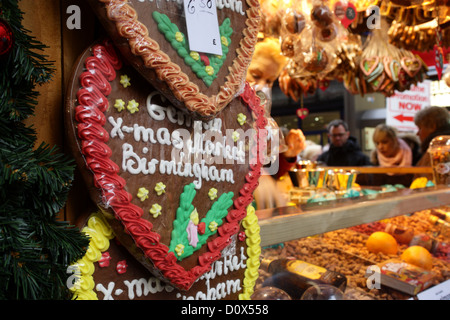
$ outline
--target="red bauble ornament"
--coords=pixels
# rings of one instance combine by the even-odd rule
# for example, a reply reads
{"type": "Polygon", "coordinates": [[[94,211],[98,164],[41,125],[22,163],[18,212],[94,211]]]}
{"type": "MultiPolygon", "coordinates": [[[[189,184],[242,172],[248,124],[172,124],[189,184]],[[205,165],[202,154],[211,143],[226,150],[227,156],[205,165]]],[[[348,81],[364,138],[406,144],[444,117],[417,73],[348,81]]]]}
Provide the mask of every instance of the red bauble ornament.
{"type": "Polygon", "coordinates": [[[6,55],[10,52],[12,48],[14,43],[14,39],[12,30],[9,25],[5,20],[1,19],[0,20],[0,57],[2,57],[6,55]]]}

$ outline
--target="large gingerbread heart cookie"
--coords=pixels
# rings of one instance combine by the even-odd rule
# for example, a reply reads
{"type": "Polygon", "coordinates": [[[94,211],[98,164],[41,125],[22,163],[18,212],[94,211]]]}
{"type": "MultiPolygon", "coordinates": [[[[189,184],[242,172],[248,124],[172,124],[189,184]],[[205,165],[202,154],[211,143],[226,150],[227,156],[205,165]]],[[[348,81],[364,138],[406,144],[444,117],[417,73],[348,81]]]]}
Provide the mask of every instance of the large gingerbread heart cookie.
{"type": "Polygon", "coordinates": [[[247,68],[250,63],[256,41],[260,19],[258,0],[217,1],[217,15],[222,51],[222,55],[206,54],[190,50],[185,17],[182,1],[124,0],[88,0],[107,31],[123,55],[143,76],[147,80],[170,100],[174,106],[190,112],[194,116],[204,118],[213,118],[234,99],[243,88],[247,68]]]}
{"type": "Polygon", "coordinates": [[[83,170],[92,199],[103,212],[121,243],[146,267],[154,274],[182,290],[188,290],[198,277],[210,269],[213,262],[220,258],[221,252],[230,242],[231,237],[238,232],[240,223],[253,199],[253,192],[257,185],[262,165],[261,156],[265,151],[266,137],[265,127],[267,123],[260,101],[251,87],[246,85],[242,94],[230,102],[230,107],[209,122],[196,120],[175,107],[158,91],[143,80],[139,73],[123,61],[109,40],[94,45],[84,52],[75,66],[67,94],[66,115],[69,143],[81,169],[83,170]]]}

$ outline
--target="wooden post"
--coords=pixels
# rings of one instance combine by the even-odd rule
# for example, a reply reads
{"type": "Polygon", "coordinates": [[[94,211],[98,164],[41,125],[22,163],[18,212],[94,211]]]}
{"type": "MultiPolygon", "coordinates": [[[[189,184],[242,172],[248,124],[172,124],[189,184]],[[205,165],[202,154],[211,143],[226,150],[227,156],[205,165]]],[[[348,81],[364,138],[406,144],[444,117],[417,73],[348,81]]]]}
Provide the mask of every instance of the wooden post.
{"type": "MultiPolygon", "coordinates": [[[[19,5],[24,14],[23,25],[38,40],[48,47],[44,53],[53,64],[55,69],[54,75],[51,81],[37,88],[40,94],[34,116],[26,120],[26,125],[33,125],[37,132],[37,146],[44,142],[52,146],[57,145],[61,152],[67,152],[64,122],[65,94],[67,84],[71,76],[73,65],[84,50],[95,40],[97,35],[102,32],[99,28],[96,18],[89,5],[83,1],[59,0],[20,0],[19,5]],[[79,28],[75,28],[70,24],[66,24],[69,18],[78,19],[78,15],[80,20],[79,28]]],[[[69,198],[65,207],[60,214],[62,219],[75,223],[80,215],[85,215],[87,210],[92,210],[93,204],[89,198],[77,169],[74,182],[69,194],[69,198]]]]}

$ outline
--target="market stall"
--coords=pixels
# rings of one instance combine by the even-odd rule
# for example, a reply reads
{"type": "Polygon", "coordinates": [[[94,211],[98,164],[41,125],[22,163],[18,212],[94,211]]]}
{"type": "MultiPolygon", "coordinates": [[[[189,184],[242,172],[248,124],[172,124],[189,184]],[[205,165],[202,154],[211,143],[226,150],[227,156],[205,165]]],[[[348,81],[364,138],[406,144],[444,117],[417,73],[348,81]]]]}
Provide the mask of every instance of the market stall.
{"type": "MultiPolygon", "coordinates": [[[[316,278],[312,273],[301,281],[286,270],[303,275],[318,267],[347,275],[348,285],[340,295],[330,289],[338,285],[323,280],[316,283],[333,284],[330,288],[324,287],[322,296],[316,292],[315,298],[330,299],[417,299],[418,292],[443,282],[443,288],[448,287],[448,221],[438,226],[432,222],[434,210],[448,212],[448,187],[432,187],[412,178],[422,175],[431,175],[431,167],[398,167],[394,168],[366,167],[337,168],[308,165],[303,161],[277,183],[290,206],[257,210],[260,223],[264,258],[283,262],[286,258],[301,260],[288,267],[289,263],[278,269],[262,266],[258,295],[286,298],[277,288],[288,292],[292,299],[309,299],[315,296],[307,293],[302,295],[309,286],[303,283],[316,278]],[[382,286],[375,290],[368,287],[366,270],[370,266],[378,266],[389,259],[405,257],[417,244],[432,252],[431,247],[411,238],[420,234],[442,244],[443,252],[431,255],[436,278],[431,281],[427,275],[419,281],[423,286],[406,294],[405,288],[399,289],[383,278],[382,286]],[[394,235],[398,249],[384,253],[369,247],[368,237],[377,232],[394,235]],[[398,237],[386,225],[394,225],[411,236],[406,240],[398,237]],[[314,265],[306,272],[308,263],[314,265]],[[336,177],[340,171],[343,177],[336,177]]],[[[326,85],[327,81],[341,81],[350,93],[363,96],[370,93],[380,93],[387,97],[406,90],[425,79],[429,65],[436,69],[440,80],[449,42],[448,33],[449,10],[446,1],[336,1],[286,2],[262,1],[263,18],[260,37],[279,37],[281,52],[290,60],[278,79],[281,91],[299,104],[300,110],[304,108],[303,99],[326,85]],[[430,63],[430,54],[436,59],[430,63]]],[[[427,300],[426,294],[419,297],[427,300]]]]}

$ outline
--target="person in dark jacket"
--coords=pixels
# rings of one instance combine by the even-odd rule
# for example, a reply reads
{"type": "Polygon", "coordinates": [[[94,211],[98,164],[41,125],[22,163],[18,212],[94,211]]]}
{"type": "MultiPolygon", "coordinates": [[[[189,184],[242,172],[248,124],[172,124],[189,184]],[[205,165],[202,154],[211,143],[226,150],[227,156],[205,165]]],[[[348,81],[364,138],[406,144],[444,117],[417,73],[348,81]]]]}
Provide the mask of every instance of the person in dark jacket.
{"type": "Polygon", "coordinates": [[[416,113],[414,122],[418,128],[417,134],[421,142],[421,148],[422,156],[420,160],[418,161],[417,166],[430,166],[431,164],[430,158],[427,152],[429,145],[433,138],[443,135],[450,135],[450,114],[445,108],[441,107],[436,107],[432,106],[423,109],[416,113]]]}
{"type": "Polygon", "coordinates": [[[420,145],[420,141],[417,135],[413,133],[403,133],[399,136],[410,146],[412,153],[412,165],[415,166],[418,162],[420,159],[422,155],[420,145]]]}
{"type": "Polygon", "coordinates": [[[347,123],[339,119],[330,122],[327,127],[330,144],[329,150],[326,151],[319,156],[317,160],[324,163],[328,166],[351,166],[355,167],[360,166],[370,166],[371,164],[369,157],[363,153],[355,138],[350,135],[347,123]]]}

